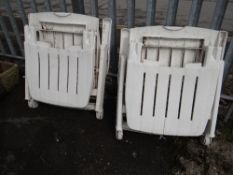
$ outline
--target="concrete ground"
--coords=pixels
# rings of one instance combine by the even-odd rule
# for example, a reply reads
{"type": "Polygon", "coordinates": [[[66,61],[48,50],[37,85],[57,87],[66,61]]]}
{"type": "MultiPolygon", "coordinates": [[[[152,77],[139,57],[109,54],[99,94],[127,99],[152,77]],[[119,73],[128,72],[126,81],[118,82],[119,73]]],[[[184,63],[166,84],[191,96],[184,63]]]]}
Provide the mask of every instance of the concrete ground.
{"type": "Polygon", "coordinates": [[[40,104],[38,109],[29,109],[27,103],[24,99],[24,84],[22,81],[12,92],[0,100],[0,171],[2,175],[42,175],[51,174],[61,175],[88,174],[86,175],[103,174],[140,174],[138,175],[172,173],[178,164],[178,154],[183,150],[183,146],[176,143],[176,139],[172,138],[160,139],[159,136],[155,136],[130,132],[124,132],[124,141],[116,141],[114,132],[115,112],[115,101],[106,99],[105,104],[105,117],[102,121],[98,121],[95,117],[95,113],[86,111],[65,108],[44,104],[40,104]]]}
{"type": "MultiPolygon", "coordinates": [[[[85,175],[105,175],[103,174],[130,175],[171,174],[180,175],[191,175],[204,174],[208,175],[219,174],[233,174],[233,119],[226,123],[222,122],[222,108],[226,107],[226,102],[221,101],[220,114],[215,138],[212,144],[208,147],[202,145],[199,138],[168,137],[162,138],[155,135],[142,134],[131,132],[124,132],[124,138],[121,142],[116,140],[114,127],[115,123],[115,101],[112,99],[105,99],[105,117],[102,121],[96,120],[94,112],[65,108],[44,104],[40,104],[38,109],[29,109],[27,103],[24,99],[24,83],[22,79],[15,89],[4,97],[0,99],[0,175],[74,175],[78,174],[85,175]]],[[[232,83],[225,85],[226,92],[231,91],[232,83]]],[[[232,82],[232,75],[228,82],[232,82]]]]}

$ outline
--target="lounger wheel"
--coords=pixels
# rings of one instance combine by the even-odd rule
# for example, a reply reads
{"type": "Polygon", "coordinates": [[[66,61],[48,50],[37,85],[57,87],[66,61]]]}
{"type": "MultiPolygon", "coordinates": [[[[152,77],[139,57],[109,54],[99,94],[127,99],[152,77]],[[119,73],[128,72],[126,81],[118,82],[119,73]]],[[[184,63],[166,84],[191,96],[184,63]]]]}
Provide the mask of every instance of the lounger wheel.
{"type": "Polygon", "coordinates": [[[103,118],[103,112],[96,112],[96,117],[98,120],[102,120],[103,118]]]}
{"type": "Polygon", "coordinates": [[[38,107],[38,102],[33,99],[29,99],[28,101],[28,105],[30,109],[31,108],[34,109],[38,107]]]}
{"type": "Polygon", "coordinates": [[[116,131],[116,139],[118,140],[122,140],[123,138],[123,131],[116,131]]]}
{"type": "Polygon", "coordinates": [[[208,136],[204,136],[202,141],[204,145],[208,146],[209,145],[212,143],[212,138],[208,136]]]}

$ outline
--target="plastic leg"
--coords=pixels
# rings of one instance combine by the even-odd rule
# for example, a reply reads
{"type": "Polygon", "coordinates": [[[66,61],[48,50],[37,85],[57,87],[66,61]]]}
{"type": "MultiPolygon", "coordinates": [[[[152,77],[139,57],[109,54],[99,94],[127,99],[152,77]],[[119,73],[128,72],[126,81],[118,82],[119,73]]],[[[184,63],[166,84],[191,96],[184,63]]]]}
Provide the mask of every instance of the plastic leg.
{"type": "Polygon", "coordinates": [[[102,120],[103,118],[103,112],[96,112],[96,117],[98,120],[102,120]]]}
{"type": "Polygon", "coordinates": [[[115,132],[116,136],[117,141],[118,140],[122,140],[123,138],[123,131],[121,130],[116,130],[116,134],[115,132]]]}
{"type": "Polygon", "coordinates": [[[212,139],[209,135],[205,135],[202,139],[203,139],[202,142],[203,144],[207,146],[211,144],[212,143],[212,139]]]}
{"type": "Polygon", "coordinates": [[[28,101],[28,105],[30,109],[31,108],[34,109],[38,107],[38,102],[33,99],[29,99],[28,101]]]}

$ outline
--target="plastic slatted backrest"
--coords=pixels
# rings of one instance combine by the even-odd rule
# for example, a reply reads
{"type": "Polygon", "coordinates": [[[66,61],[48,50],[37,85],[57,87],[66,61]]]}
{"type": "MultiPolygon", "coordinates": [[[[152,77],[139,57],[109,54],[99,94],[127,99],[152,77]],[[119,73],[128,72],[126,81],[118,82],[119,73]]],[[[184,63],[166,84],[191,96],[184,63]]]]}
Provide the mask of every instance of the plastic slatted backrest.
{"type": "Polygon", "coordinates": [[[125,94],[127,119],[128,126],[132,129],[151,133],[168,135],[193,136],[201,135],[204,131],[208,120],[211,116],[211,112],[214,100],[220,67],[223,66],[222,55],[222,51],[225,45],[226,33],[217,32],[212,30],[188,27],[181,28],[170,28],[166,29],[160,26],[154,27],[146,27],[131,29],[129,39],[129,53],[127,65],[126,90],[126,96],[125,94]]]}
{"type": "Polygon", "coordinates": [[[93,83],[94,75],[95,55],[97,34],[99,31],[99,20],[96,18],[83,15],[60,13],[40,13],[36,14],[30,14],[29,21],[29,27],[25,29],[26,38],[25,43],[26,70],[27,82],[29,86],[30,94],[33,98],[39,101],[57,105],[81,108],[85,107],[88,104],[93,83]]]}

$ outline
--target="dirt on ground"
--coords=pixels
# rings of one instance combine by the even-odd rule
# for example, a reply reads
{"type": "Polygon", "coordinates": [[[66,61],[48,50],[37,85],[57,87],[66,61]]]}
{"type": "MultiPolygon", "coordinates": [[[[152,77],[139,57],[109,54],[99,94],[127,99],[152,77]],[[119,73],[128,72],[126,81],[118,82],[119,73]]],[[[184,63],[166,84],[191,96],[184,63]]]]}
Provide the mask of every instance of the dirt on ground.
{"type": "Polygon", "coordinates": [[[164,174],[189,175],[206,174],[210,175],[227,174],[233,174],[233,123],[231,119],[226,123],[223,122],[223,117],[228,105],[228,101],[221,101],[221,106],[216,138],[208,148],[201,143],[200,138],[164,137],[153,135],[143,134],[132,132],[124,132],[124,138],[121,142],[116,140],[114,127],[115,123],[115,98],[109,98],[105,99],[105,118],[101,121],[96,120],[94,112],[64,108],[40,103],[39,108],[35,109],[29,109],[27,103],[24,99],[24,83],[22,80],[13,91],[0,99],[0,174],[5,175],[37,175],[46,174],[50,175],[54,174],[59,175],[82,174],[86,175],[120,174],[125,175],[129,174],[137,175],[164,174]]]}
{"type": "MultiPolygon", "coordinates": [[[[217,137],[210,146],[207,147],[200,144],[197,140],[191,139],[188,140],[183,153],[182,151],[178,157],[179,157],[179,161],[180,167],[173,172],[177,175],[200,175],[204,174],[211,175],[229,175],[233,174],[233,144],[232,139],[233,131],[231,128],[231,133],[224,133],[218,132],[217,137]],[[226,134],[229,136],[224,136],[224,138],[220,135],[223,135],[226,134]],[[225,138],[227,137],[232,137],[230,138],[225,138]]],[[[232,128],[233,124],[231,121],[231,126],[232,128]]],[[[179,144],[184,144],[183,142],[179,144]]]]}
{"type": "Polygon", "coordinates": [[[105,116],[102,121],[96,120],[94,112],[59,107],[40,103],[38,109],[29,109],[27,103],[24,99],[24,82],[22,81],[13,91],[0,100],[0,174],[5,175],[48,175],[54,174],[59,175],[84,174],[84,175],[123,174],[170,174],[177,161],[176,153],[181,149],[173,145],[173,138],[162,139],[158,136],[128,132],[124,132],[124,140],[118,142],[115,138],[115,131],[114,127],[115,121],[115,99],[105,99],[105,116]]]}
{"type": "MultiPolygon", "coordinates": [[[[233,122],[232,118],[224,122],[224,118],[226,114],[228,108],[231,103],[228,101],[221,99],[220,104],[218,120],[216,133],[216,137],[213,141],[212,144],[207,147],[200,144],[200,142],[195,139],[189,139],[187,142],[183,152],[180,152],[179,159],[180,169],[174,171],[176,175],[191,175],[189,174],[195,175],[199,174],[218,175],[233,175],[233,122]]],[[[227,80],[224,84],[223,89],[223,93],[229,95],[233,95],[233,69],[227,79],[227,80]]],[[[181,146],[185,142],[181,141],[181,146]]]]}

